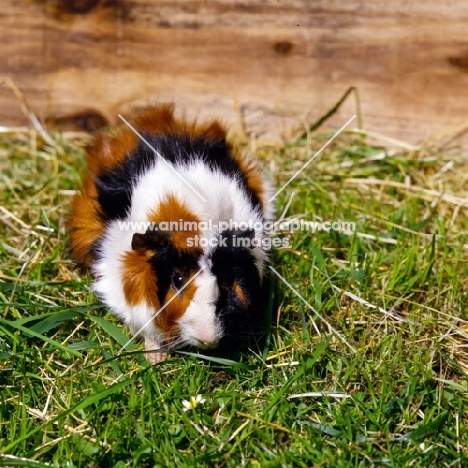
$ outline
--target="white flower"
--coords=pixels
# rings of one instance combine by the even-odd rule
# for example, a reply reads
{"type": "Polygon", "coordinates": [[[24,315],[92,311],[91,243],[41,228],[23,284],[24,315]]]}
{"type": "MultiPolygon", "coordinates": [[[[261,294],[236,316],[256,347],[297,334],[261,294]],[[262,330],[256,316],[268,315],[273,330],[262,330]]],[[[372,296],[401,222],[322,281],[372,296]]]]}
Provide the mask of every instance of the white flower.
{"type": "Polygon", "coordinates": [[[190,400],[183,400],[182,403],[184,411],[186,411],[194,409],[200,405],[202,405],[206,400],[201,396],[203,395],[199,394],[198,395],[190,397],[190,400]]]}

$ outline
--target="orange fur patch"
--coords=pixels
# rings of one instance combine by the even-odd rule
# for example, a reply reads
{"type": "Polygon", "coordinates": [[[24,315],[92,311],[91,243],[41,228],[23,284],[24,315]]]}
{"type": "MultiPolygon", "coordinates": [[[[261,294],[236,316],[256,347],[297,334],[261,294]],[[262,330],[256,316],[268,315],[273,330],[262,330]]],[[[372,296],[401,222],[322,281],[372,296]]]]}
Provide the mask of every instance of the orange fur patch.
{"type": "Polygon", "coordinates": [[[176,119],[174,116],[174,107],[171,103],[147,108],[143,111],[138,113],[131,122],[137,130],[153,135],[163,134],[176,135],[187,133],[195,137],[204,135],[208,140],[222,140],[226,138],[226,131],[220,123],[216,120],[206,123],[200,125],[195,122],[189,123],[184,118],[176,119]]]}
{"type": "MultiPolygon", "coordinates": [[[[168,224],[172,222],[177,224],[177,230],[170,230],[168,233],[175,248],[180,251],[194,250],[188,247],[188,239],[200,234],[198,228],[198,224],[200,221],[188,208],[173,195],[169,195],[165,201],[160,204],[158,208],[154,210],[149,214],[148,219],[151,222],[157,224],[164,222],[168,224]],[[183,230],[184,226],[187,222],[195,224],[196,229],[183,230]],[[182,225],[182,230],[178,230],[181,223],[182,225]]],[[[201,251],[196,250],[195,253],[200,254],[201,251]]],[[[194,226],[185,226],[189,228],[194,226]]]]}
{"type": "Polygon", "coordinates": [[[196,287],[193,281],[181,292],[177,294],[171,287],[169,290],[165,300],[166,303],[176,295],[178,296],[172,300],[172,301],[156,319],[157,325],[166,333],[166,338],[169,342],[175,339],[179,336],[179,327],[177,321],[182,317],[189,306],[196,292],[196,287]]]}
{"type": "Polygon", "coordinates": [[[246,308],[248,307],[248,303],[247,299],[243,290],[237,281],[235,281],[232,287],[234,293],[239,300],[243,307],[246,308]]]}
{"type": "Polygon", "coordinates": [[[173,113],[174,113],[174,106],[171,104],[158,105],[160,106],[149,107],[141,111],[136,113],[135,117],[130,120],[132,124],[138,131],[153,135],[172,133],[180,124],[175,120],[173,113]]]}
{"type": "Polygon", "coordinates": [[[160,305],[157,293],[158,293],[155,273],[149,261],[153,253],[149,251],[133,250],[127,252],[123,259],[123,276],[122,274],[124,296],[129,305],[136,306],[145,302],[159,311],[160,305]]]}
{"type": "Polygon", "coordinates": [[[98,133],[91,144],[87,148],[87,158],[88,172],[98,176],[119,166],[123,161],[131,156],[139,141],[138,137],[129,127],[120,125],[113,130],[98,133]]]}
{"type": "Polygon", "coordinates": [[[71,228],[70,241],[72,250],[77,260],[81,263],[89,266],[92,261],[91,256],[89,252],[92,247],[104,233],[104,223],[99,215],[99,204],[97,200],[96,186],[89,175],[85,179],[82,191],[74,197],[72,207],[72,213],[69,218],[69,224],[71,228]]]}
{"type": "Polygon", "coordinates": [[[93,141],[87,148],[87,171],[81,191],[75,196],[72,206],[72,212],[69,219],[69,224],[71,228],[71,248],[78,261],[88,266],[92,263],[93,258],[89,252],[92,247],[104,233],[105,224],[100,215],[100,208],[95,178],[103,173],[117,166],[122,161],[131,154],[137,143],[137,136],[128,128],[119,128],[115,133],[102,131],[96,135],[93,141]]]}
{"type": "Polygon", "coordinates": [[[267,202],[263,184],[263,178],[258,168],[257,164],[253,161],[242,155],[237,154],[233,152],[231,154],[239,165],[241,171],[246,178],[247,184],[257,197],[260,201],[263,207],[265,207],[267,202]]]}

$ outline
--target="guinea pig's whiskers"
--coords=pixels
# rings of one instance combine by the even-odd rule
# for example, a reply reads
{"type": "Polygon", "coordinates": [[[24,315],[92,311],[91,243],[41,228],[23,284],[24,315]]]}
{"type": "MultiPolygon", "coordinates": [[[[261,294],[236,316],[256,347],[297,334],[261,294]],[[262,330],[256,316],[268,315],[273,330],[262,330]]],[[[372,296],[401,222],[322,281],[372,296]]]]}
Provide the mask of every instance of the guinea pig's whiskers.
{"type": "Polygon", "coordinates": [[[172,332],[169,332],[165,333],[159,334],[161,343],[165,345],[169,345],[176,342],[180,340],[180,338],[172,332]]]}
{"type": "Polygon", "coordinates": [[[178,338],[174,339],[164,340],[160,347],[161,351],[166,351],[175,350],[183,347],[188,344],[187,343],[185,339],[181,338],[178,338]]]}
{"type": "Polygon", "coordinates": [[[121,353],[126,349],[128,345],[132,343],[137,337],[162,311],[176,298],[180,295],[185,288],[189,286],[190,283],[194,281],[197,276],[201,274],[201,273],[205,268],[205,266],[201,266],[199,270],[180,288],[178,292],[161,307],[158,311],[154,313],[151,317],[133,336],[133,337],[128,340],[117,353],[118,356],[121,353]]]}

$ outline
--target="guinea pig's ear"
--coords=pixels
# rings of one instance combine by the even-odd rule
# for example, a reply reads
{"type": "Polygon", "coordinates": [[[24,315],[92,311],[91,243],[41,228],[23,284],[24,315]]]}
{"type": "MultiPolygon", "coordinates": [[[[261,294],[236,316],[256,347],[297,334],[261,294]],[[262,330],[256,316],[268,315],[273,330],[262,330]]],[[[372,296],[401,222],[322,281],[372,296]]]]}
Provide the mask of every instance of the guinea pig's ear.
{"type": "Polygon", "coordinates": [[[163,232],[158,231],[156,226],[156,229],[148,230],[144,233],[135,233],[132,238],[131,248],[134,250],[154,250],[168,243],[168,239],[167,235],[163,232]]]}

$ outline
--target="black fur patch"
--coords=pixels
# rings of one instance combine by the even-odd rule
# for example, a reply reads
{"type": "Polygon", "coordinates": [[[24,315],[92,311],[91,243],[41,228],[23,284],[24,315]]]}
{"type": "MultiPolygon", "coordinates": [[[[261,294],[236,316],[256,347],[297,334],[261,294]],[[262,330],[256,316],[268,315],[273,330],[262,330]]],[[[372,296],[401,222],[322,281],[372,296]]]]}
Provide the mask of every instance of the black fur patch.
{"type": "Polygon", "coordinates": [[[218,281],[220,294],[216,311],[222,324],[225,336],[221,342],[232,342],[238,344],[239,339],[246,338],[253,330],[259,305],[258,301],[261,296],[261,279],[254,262],[254,258],[249,249],[243,248],[225,248],[219,247],[212,253],[212,271],[218,281]],[[235,283],[242,289],[245,300],[240,299],[236,294],[233,287],[235,283]]]}
{"type": "Polygon", "coordinates": [[[98,195],[98,200],[101,207],[101,215],[104,220],[109,221],[117,219],[124,219],[131,205],[132,193],[132,185],[130,177],[127,178],[124,171],[116,170],[104,174],[96,179],[96,183],[98,195]]]}
{"type": "MultiPolygon", "coordinates": [[[[225,140],[210,140],[203,136],[195,137],[189,134],[177,135],[162,135],[152,136],[143,134],[145,140],[169,162],[175,165],[184,165],[196,160],[203,160],[212,171],[218,171],[232,179],[236,180],[247,193],[251,204],[255,207],[260,206],[260,201],[253,191],[248,187],[246,179],[243,175],[238,164],[232,157],[228,146],[225,140]]],[[[118,219],[124,219],[131,205],[132,199],[132,190],[135,183],[154,163],[158,156],[145,142],[139,141],[138,145],[132,155],[124,161],[121,166],[98,177],[96,181],[98,193],[98,199],[102,209],[102,217],[107,221],[118,219]]]]}

